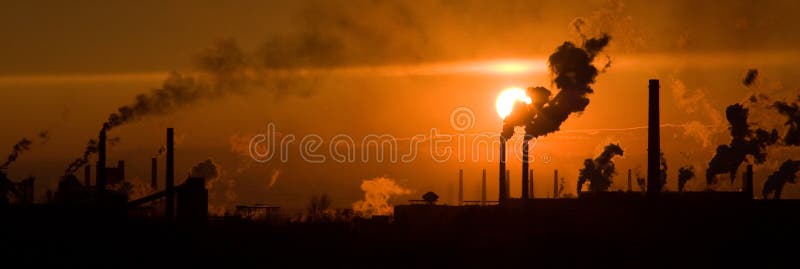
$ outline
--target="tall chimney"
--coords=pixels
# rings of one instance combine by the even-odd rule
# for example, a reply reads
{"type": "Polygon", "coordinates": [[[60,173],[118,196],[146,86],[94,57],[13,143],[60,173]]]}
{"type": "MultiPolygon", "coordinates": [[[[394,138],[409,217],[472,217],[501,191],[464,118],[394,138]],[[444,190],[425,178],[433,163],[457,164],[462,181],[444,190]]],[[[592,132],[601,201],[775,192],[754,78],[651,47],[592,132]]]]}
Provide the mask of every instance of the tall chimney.
{"type": "Polygon", "coordinates": [[[748,164],[746,168],[746,178],[745,176],[744,183],[743,192],[747,195],[748,199],[753,199],[753,168],[752,164],[748,164]]]}
{"type": "Polygon", "coordinates": [[[486,206],[486,199],[487,195],[486,188],[486,169],[483,169],[482,172],[481,191],[481,206],[486,206]]]}
{"type": "Polygon", "coordinates": [[[529,197],[530,199],[534,199],[534,184],[533,186],[534,178],[533,169],[529,169],[528,176],[528,189],[529,197]]]}
{"type": "Polygon", "coordinates": [[[558,187],[558,169],[554,170],[553,185],[553,197],[555,198],[559,198],[558,187]]]}
{"type": "Polygon", "coordinates": [[[529,198],[529,171],[528,173],[529,167],[528,156],[529,146],[528,148],[529,143],[529,139],[523,139],[522,151],[523,155],[522,164],[522,173],[521,200],[528,200],[529,198]]]}
{"type": "Polygon", "coordinates": [[[627,190],[628,192],[632,192],[632,170],[630,169],[628,169],[627,180],[627,190]]]}
{"type": "Polygon", "coordinates": [[[505,187],[506,185],[505,192],[505,197],[508,198],[510,197],[510,170],[507,169],[505,175],[506,176],[505,181],[505,187]]]}
{"type": "Polygon", "coordinates": [[[174,140],[174,128],[167,128],[167,133],[166,166],[166,182],[165,186],[166,196],[166,205],[165,214],[168,220],[173,220],[175,207],[174,206],[174,140]]]}
{"type": "Polygon", "coordinates": [[[498,202],[503,203],[507,198],[507,187],[506,183],[507,179],[505,164],[506,160],[506,151],[505,153],[506,139],[501,136],[500,139],[500,152],[499,171],[499,175],[498,179],[499,183],[499,187],[498,202]]]}
{"type": "Polygon", "coordinates": [[[84,168],[84,186],[88,188],[91,186],[91,165],[87,164],[84,168]]]}
{"type": "Polygon", "coordinates": [[[125,164],[124,160],[119,160],[118,163],[117,167],[119,172],[120,179],[118,179],[122,182],[126,181],[125,180],[125,164]]]}
{"type": "Polygon", "coordinates": [[[461,206],[463,205],[463,169],[459,169],[458,186],[458,205],[461,206]]]}
{"type": "Polygon", "coordinates": [[[157,180],[157,159],[158,158],[155,157],[151,158],[151,189],[155,191],[158,187],[157,180]]]}
{"type": "Polygon", "coordinates": [[[96,168],[96,190],[99,195],[105,194],[106,180],[106,131],[109,125],[104,124],[99,134],[98,145],[98,158],[96,168]]]}
{"type": "Polygon", "coordinates": [[[648,136],[648,168],[647,193],[649,197],[656,197],[661,191],[662,187],[660,177],[660,137],[659,94],[659,80],[655,79],[651,79],[649,82],[649,91],[648,136]]]}

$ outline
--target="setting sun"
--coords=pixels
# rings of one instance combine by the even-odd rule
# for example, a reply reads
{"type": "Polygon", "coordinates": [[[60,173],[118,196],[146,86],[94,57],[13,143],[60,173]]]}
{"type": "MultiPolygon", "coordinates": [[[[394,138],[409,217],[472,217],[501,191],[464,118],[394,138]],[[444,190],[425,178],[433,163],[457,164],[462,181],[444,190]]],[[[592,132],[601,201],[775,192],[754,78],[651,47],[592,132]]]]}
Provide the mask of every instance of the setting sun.
{"type": "Polygon", "coordinates": [[[496,100],[496,108],[498,115],[502,118],[504,118],[510,114],[514,105],[515,101],[521,101],[530,104],[532,101],[530,97],[528,97],[523,89],[518,87],[509,87],[501,92],[498,96],[496,100]]]}

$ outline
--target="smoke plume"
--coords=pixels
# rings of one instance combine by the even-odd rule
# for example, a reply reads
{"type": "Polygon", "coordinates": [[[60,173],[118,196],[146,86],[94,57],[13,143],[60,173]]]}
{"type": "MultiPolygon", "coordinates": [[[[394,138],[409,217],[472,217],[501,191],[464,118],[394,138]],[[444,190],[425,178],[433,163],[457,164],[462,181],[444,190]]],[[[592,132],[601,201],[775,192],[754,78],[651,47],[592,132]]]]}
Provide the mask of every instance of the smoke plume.
{"type": "Polygon", "coordinates": [[[765,181],[762,193],[764,199],[768,199],[769,194],[774,193],[773,199],[780,199],[783,188],[786,183],[790,183],[795,184],[797,181],[797,173],[800,168],[800,161],[786,160],[780,167],[777,171],[770,175],[766,181],[765,181]]]}
{"type": "Polygon", "coordinates": [[[568,41],[559,46],[554,53],[550,55],[548,60],[549,68],[554,78],[553,82],[559,90],[551,99],[552,91],[542,87],[533,87],[526,89],[533,102],[530,106],[520,102],[515,103],[511,113],[504,121],[503,136],[507,138],[512,137],[514,126],[525,126],[526,137],[534,138],[558,131],[561,125],[571,114],[584,111],[590,102],[587,95],[594,92],[590,85],[594,83],[599,70],[593,65],[593,61],[600,51],[607,46],[610,40],[610,36],[604,34],[599,38],[592,38],[585,40],[581,48],[568,41]]]}
{"type": "Polygon", "coordinates": [[[645,192],[647,188],[646,185],[646,181],[645,177],[642,176],[639,171],[637,171],[636,176],[636,182],[639,188],[642,192],[645,192]]]}
{"type": "Polygon", "coordinates": [[[695,177],[694,166],[683,166],[685,167],[680,167],[678,173],[678,189],[679,193],[684,191],[686,182],[694,178],[695,177]]]}
{"type": "Polygon", "coordinates": [[[726,117],[730,125],[729,129],[732,138],[730,144],[718,146],[715,154],[709,163],[706,172],[706,179],[708,184],[712,185],[716,183],[716,176],[720,174],[728,173],[732,182],[734,181],[739,167],[742,163],[746,161],[747,156],[751,156],[753,160],[756,164],[762,164],[766,159],[766,147],[777,142],[778,138],[777,130],[773,129],[771,132],[763,129],[752,130],[748,122],[748,116],[749,110],[742,105],[737,103],[727,107],[726,112],[726,117]]]}
{"type": "Polygon", "coordinates": [[[795,102],[791,103],[784,101],[778,101],[773,104],[773,108],[774,108],[782,115],[787,116],[787,121],[783,124],[788,127],[783,137],[783,144],[791,146],[800,146],[800,95],[795,102]]]}
{"type": "Polygon", "coordinates": [[[11,163],[12,163],[18,158],[20,153],[30,150],[30,147],[32,143],[32,141],[26,138],[24,138],[19,141],[12,147],[12,151],[7,158],[7,161],[0,165],[0,169],[7,169],[11,163]]]}
{"type": "MultiPolygon", "coordinates": [[[[8,157],[6,161],[0,165],[0,169],[8,169],[11,164],[16,161],[21,153],[29,151],[34,142],[30,139],[26,138],[23,138],[15,144],[12,148],[12,150],[8,157]]],[[[49,132],[46,130],[42,130],[37,136],[38,139],[41,140],[40,144],[46,143],[49,139],[49,132]]]]}
{"type": "Polygon", "coordinates": [[[189,170],[189,177],[200,177],[205,178],[206,182],[207,189],[213,189],[214,184],[220,176],[220,170],[215,162],[212,159],[208,159],[199,163],[198,163],[189,170]]]}
{"type": "Polygon", "coordinates": [[[578,194],[582,190],[583,184],[588,181],[590,183],[589,188],[592,192],[596,192],[607,191],[611,184],[612,183],[611,178],[616,174],[615,169],[615,165],[611,158],[618,155],[623,156],[623,151],[618,144],[608,144],[604,149],[602,153],[595,159],[586,159],[584,162],[584,168],[580,169],[577,187],[578,194]]]}
{"type": "Polygon", "coordinates": [[[362,181],[361,190],[364,191],[365,195],[364,199],[353,203],[353,209],[356,214],[363,217],[370,217],[376,215],[384,216],[393,214],[394,207],[390,203],[390,199],[396,196],[410,194],[411,190],[399,186],[394,180],[383,177],[376,178],[362,181]]]}
{"type": "Polygon", "coordinates": [[[758,70],[756,69],[749,69],[746,75],[742,81],[743,85],[744,85],[747,87],[748,87],[752,86],[755,82],[758,76],[758,70]]]}

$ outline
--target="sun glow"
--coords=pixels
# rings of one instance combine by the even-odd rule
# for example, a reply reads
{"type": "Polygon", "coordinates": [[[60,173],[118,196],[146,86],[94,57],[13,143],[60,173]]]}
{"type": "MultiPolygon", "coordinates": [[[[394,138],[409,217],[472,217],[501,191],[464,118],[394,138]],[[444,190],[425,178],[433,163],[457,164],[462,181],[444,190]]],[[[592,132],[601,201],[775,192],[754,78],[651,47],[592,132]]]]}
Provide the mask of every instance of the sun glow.
{"type": "Polygon", "coordinates": [[[529,104],[532,102],[531,98],[527,96],[525,91],[521,88],[517,87],[509,87],[502,91],[498,96],[496,100],[496,108],[498,115],[502,118],[507,117],[511,112],[515,102],[520,101],[529,104]]]}

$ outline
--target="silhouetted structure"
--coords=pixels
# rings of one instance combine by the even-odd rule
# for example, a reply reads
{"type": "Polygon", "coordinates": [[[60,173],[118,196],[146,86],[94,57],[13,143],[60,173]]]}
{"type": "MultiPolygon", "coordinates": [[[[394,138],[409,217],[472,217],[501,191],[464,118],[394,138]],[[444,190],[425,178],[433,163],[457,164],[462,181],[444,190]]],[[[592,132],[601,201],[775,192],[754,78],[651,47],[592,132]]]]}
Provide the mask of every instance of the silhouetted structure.
{"type": "Polygon", "coordinates": [[[743,183],[743,192],[751,199],[753,198],[753,194],[754,190],[753,185],[753,165],[749,163],[746,167],[746,174],[745,179],[743,183]]]}
{"type": "Polygon", "coordinates": [[[91,165],[87,164],[84,168],[84,185],[86,188],[90,188],[91,186],[91,165]]]}
{"type": "Polygon", "coordinates": [[[167,128],[167,138],[166,145],[167,143],[166,156],[166,173],[165,180],[166,178],[165,189],[166,195],[165,210],[165,214],[168,220],[172,220],[174,217],[174,209],[175,211],[174,202],[174,158],[174,128],[167,128]]]}
{"type": "Polygon", "coordinates": [[[458,204],[459,206],[463,205],[463,200],[464,202],[463,195],[463,169],[459,169],[458,186],[458,204]]]}
{"type": "Polygon", "coordinates": [[[660,169],[660,136],[659,93],[659,80],[655,79],[651,79],[649,82],[649,102],[648,125],[648,167],[647,192],[649,197],[655,197],[661,192],[662,186],[660,169]]]}
{"type": "Polygon", "coordinates": [[[157,190],[158,186],[157,179],[157,159],[158,158],[154,157],[152,158],[151,159],[151,189],[153,190],[157,190]]]}
{"type": "Polygon", "coordinates": [[[500,142],[500,154],[499,167],[498,186],[499,184],[498,193],[498,199],[499,203],[505,202],[507,198],[507,171],[505,167],[506,157],[506,140],[501,133],[500,142]]]}
{"type": "Polygon", "coordinates": [[[481,206],[485,206],[486,204],[487,199],[486,184],[486,169],[483,169],[482,171],[481,190],[481,206]]]}
{"type": "Polygon", "coordinates": [[[522,173],[521,171],[522,177],[521,193],[521,197],[524,201],[529,199],[529,171],[528,150],[529,152],[529,139],[527,135],[523,140],[522,153],[523,151],[522,164],[522,173]]]}
{"type": "Polygon", "coordinates": [[[99,134],[98,147],[97,145],[98,153],[98,158],[96,168],[96,177],[95,181],[96,186],[96,190],[98,194],[98,197],[103,197],[106,189],[106,139],[107,141],[106,132],[108,127],[105,123],[99,134]]]}
{"type": "Polygon", "coordinates": [[[106,185],[114,185],[121,184],[125,182],[125,163],[123,160],[119,160],[117,166],[118,167],[106,167],[105,171],[106,185]]]}

